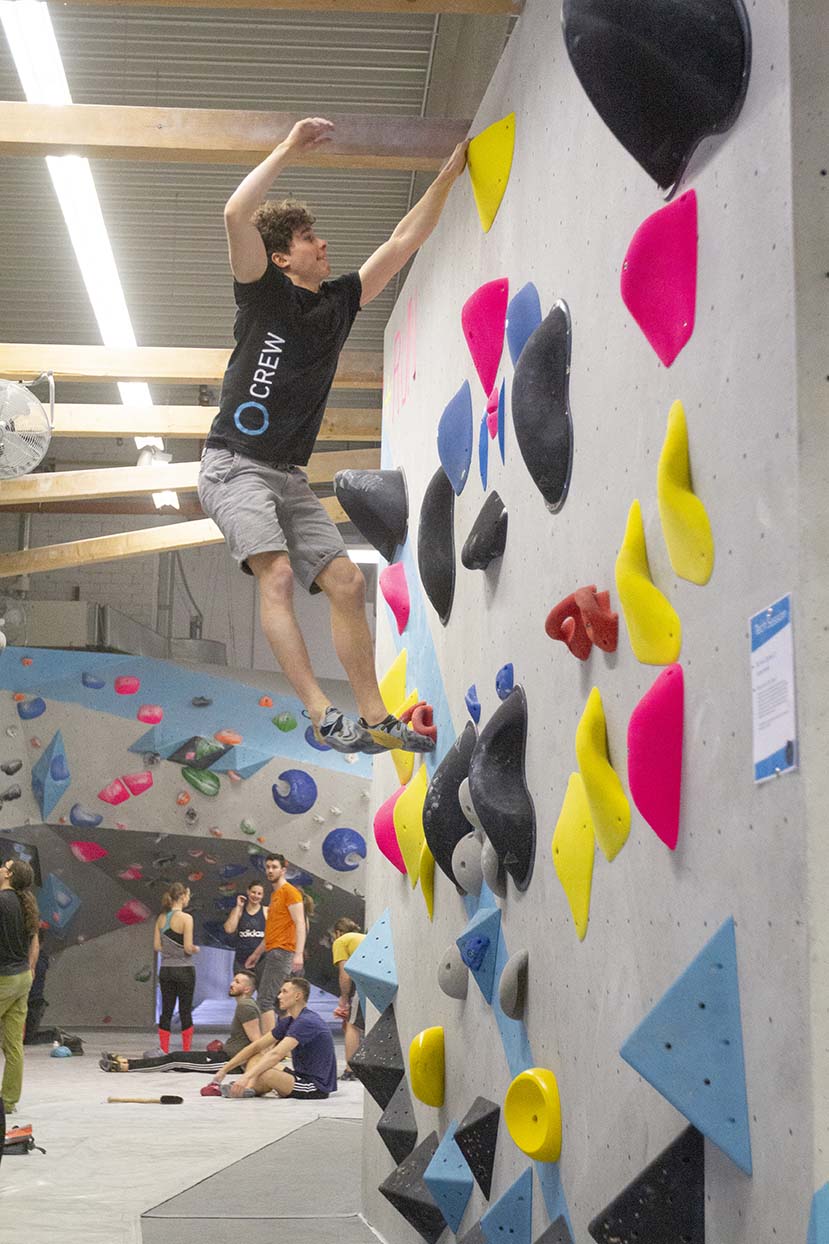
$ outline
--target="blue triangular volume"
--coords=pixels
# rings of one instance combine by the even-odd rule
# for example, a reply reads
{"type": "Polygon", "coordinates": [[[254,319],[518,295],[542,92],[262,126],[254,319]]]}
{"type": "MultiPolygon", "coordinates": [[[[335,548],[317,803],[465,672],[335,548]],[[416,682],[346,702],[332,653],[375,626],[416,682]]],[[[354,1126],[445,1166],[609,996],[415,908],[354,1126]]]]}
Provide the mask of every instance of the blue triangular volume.
{"type": "Polygon", "coordinates": [[[528,1168],[516,1181],[491,1207],[481,1218],[481,1225],[487,1244],[532,1244],[532,1169],[528,1168]]]}
{"type": "Polygon", "coordinates": [[[209,766],[214,772],[226,772],[233,771],[246,780],[272,761],[274,757],[264,753],[258,749],[241,745],[234,745],[215,762],[209,766]]]}
{"type": "Polygon", "coordinates": [[[33,768],[31,776],[32,791],[38,803],[43,820],[47,820],[50,814],[71,784],[71,776],[68,766],[61,731],[57,731],[33,768]]]}
{"type": "Polygon", "coordinates": [[[501,918],[501,910],[497,907],[483,907],[472,917],[463,933],[455,940],[462,956],[469,967],[486,1001],[491,1003],[495,978],[496,964],[501,918]]]}
{"type": "Polygon", "coordinates": [[[749,1175],[752,1169],[734,925],[730,917],[623,1044],[620,1055],[715,1145],[749,1175]]]}
{"type": "Polygon", "coordinates": [[[438,453],[442,467],[456,495],[460,495],[467,481],[472,456],[473,440],[473,413],[470,385],[466,380],[445,408],[438,425],[438,453]]]}
{"type": "Polygon", "coordinates": [[[498,435],[499,449],[502,462],[505,463],[505,442],[506,420],[505,389],[505,381],[502,381],[499,393],[498,410],[498,435]]]}
{"type": "Polygon", "coordinates": [[[509,302],[507,312],[507,340],[513,367],[517,362],[523,348],[529,338],[542,321],[540,299],[536,286],[531,282],[527,282],[509,302]]]}
{"type": "Polygon", "coordinates": [[[175,734],[158,726],[153,726],[128,747],[128,751],[144,754],[149,753],[155,753],[167,760],[182,744],[187,737],[180,734],[175,734]]]}
{"type": "Polygon", "coordinates": [[[392,939],[389,908],[385,910],[368,932],[365,938],[344,965],[348,974],[356,983],[358,990],[382,1013],[393,1000],[398,988],[398,981],[392,939]]]}
{"type": "Polygon", "coordinates": [[[485,492],[487,487],[488,475],[488,460],[489,432],[487,418],[487,414],[484,413],[480,422],[478,445],[479,469],[482,486],[485,492]]]}
{"type": "Polygon", "coordinates": [[[807,1244],[829,1244],[829,1182],[815,1193],[813,1197],[807,1237],[807,1244]]]}
{"type": "Polygon", "coordinates": [[[473,1175],[454,1139],[457,1124],[452,1121],[423,1175],[423,1179],[452,1231],[457,1233],[474,1185],[473,1175]]]}

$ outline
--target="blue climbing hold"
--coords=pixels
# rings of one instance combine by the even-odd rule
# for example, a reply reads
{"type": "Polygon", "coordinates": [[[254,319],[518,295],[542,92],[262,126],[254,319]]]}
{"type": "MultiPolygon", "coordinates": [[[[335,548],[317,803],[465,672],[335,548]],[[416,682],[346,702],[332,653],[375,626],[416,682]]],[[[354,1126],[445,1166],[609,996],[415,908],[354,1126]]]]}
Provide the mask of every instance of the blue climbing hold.
{"type": "Polygon", "coordinates": [[[31,780],[32,790],[40,808],[41,816],[46,820],[70,785],[71,777],[65,754],[61,732],[58,729],[32,770],[31,780]]]}
{"type": "Polygon", "coordinates": [[[523,348],[529,338],[542,321],[540,299],[536,286],[531,282],[527,282],[514,296],[508,304],[507,315],[507,338],[510,355],[514,367],[515,366],[523,348]]]}
{"type": "Polygon", "coordinates": [[[101,689],[106,685],[106,680],[95,674],[88,672],[82,672],[81,678],[83,686],[87,688],[96,690],[101,689]]]}
{"type": "Polygon", "coordinates": [[[344,827],[334,829],[327,834],[322,844],[322,855],[327,865],[336,871],[343,872],[353,871],[359,867],[360,860],[366,858],[366,839],[354,829],[344,827]]]}
{"type": "Polygon", "coordinates": [[[242,864],[230,863],[222,867],[219,871],[219,876],[225,880],[231,880],[244,874],[247,870],[247,866],[242,864]]]}
{"type": "Polygon", "coordinates": [[[226,895],[218,895],[214,900],[214,906],[218,909],[224,911],[231,911],[236,905],[237,895],[233,893],[226,895]]]}
{"type": "Polygon", "coordinates": [[[502,1244],[508,1236],[511,1244],[532,1244],[532,1169],[528,1168],[492,1206],[481,1218],[481,1225],[487,1244],[502,1244]]]}
{"type": "Polygon", "coordinates": [[[813,1195],[807,1238],[807,1244],[827,1244],[829,1240],[829,1183],[827,1183],[813,1195]]]}
{"type": "Polygon", "coordinates": [[[357,987],[380,1012],[384,1012],[393,1000],[398,988],[398,981],[390,923],[390,912],[387,908],[370,929],[360,945],[356,948],[344,966],[348,974],[355,982],[357,987]]]}
{"type": "Polygon", "coordinates": [[[481,967],[490,944],[490,939],[486,936],[472,936],[465,941],[461,950],[461,957],[464,963],[471,969],[477,970],[481,967]]]}
{"type": "Polygon", "coordinates": [[[479,908],[457,939],[456,943],[486,1001],[491,1003],[494,985],[501,919],[501,909],[495,906],[479,908]],[[473,959],[471,964],[466,957],[468,946],[473,959]],[[483,955],[477,954],[482,947],[483,955]]]}
{"type": "Polygon", "coordinates": [[[498,438],[500,455],[503,464],[505,461],[505,441],[506,419],[505,392],[505,381],[502,381],[499,393],[498,410],[498,438]]]}
{"type": "Polygon", "coordinates": [[[313,726],[309,725],[306,729],[304,735],[306,743],[317,751],[324,752],[332,750],[330,746],[319,740],[315,735],[313,726]]]}
{"type": "Polygon", "coordinates": [[[307,812],[316,801],[318,793],[317,786],[311,775],[301,770],[289,769],[279,774],[278,781],[271,787],[274,801],[281,811],[295,815],[307,812]]]}
{"type": "Polygon", "coordinates": [[[49,768],[49,775],[54,782],[67,782],[70,778],[70,773],[65,754],[61,751],[53,755],[49,768]]]}
{"type": "Polygon", "coordinates": [[[514,667],[512,663],[507,663],[496,673],[495,686],[498,697],[503,701],[506,700],[514,688],[514,667]]]}
{"type": "Polygon", "coordinates": [[[438,452],[441,464],[456,495],[460,495],[467,481],[472,456],[473,436],[473,413],[470,385],[466,380],[446,407],[440,419],[438,427],[438,452]]]}
{"type": "Polygon", "coordinates": [[[465,697],[465,703],[470,716],[476,725],[480,722],[481,714],[481,706],[478,697],[476,685],[472,684],[467,691],[465,697]]]}
{"type": "Polygon", "coordinates": [[[72,1051],[65,1045],[55,1045],[50,1052],[50,1056],[54,1058],[66,1058],[72,1056],[72,1051]]]}
{"type": "Polygon", "coordinates": [[[452,1121],[422,1176],[424,1181],[452,1231],[457,1234],[474,1185],[472,1172],[454,1138],[457,1124],[452,1121]]]}
{"type": "Polygon", "coordinates": [[[35,697],[30,700],[17,702],[17,709],[20,719],[25,720],[31,720],[37,718],[45,712],[46,708],[46,702],[40,697],[35,697]]]}
{"type": "Polygon", "coordinates": [[[89,811],[80,804],[76,803],[71,807],[69,815],[70,822],[74,827],[88,829],[96,828],[103,821],[103,816],[89,811]]]}
{"type": "Polygon", "coordinates": [[[479,452],[479,469],[482,486],[485,491],[487,487],[488,473],[488,458],[489,436],[487,419],[487,415],[485,412],[480,423],[478,448],[479,452]]]}
{"type": "Polygon", "coordinates": [[[286,870],[286,880],[296,887],[305,888],[313,887],[315,879],[312,874],[293,865],[289,864],[286,870]]]}

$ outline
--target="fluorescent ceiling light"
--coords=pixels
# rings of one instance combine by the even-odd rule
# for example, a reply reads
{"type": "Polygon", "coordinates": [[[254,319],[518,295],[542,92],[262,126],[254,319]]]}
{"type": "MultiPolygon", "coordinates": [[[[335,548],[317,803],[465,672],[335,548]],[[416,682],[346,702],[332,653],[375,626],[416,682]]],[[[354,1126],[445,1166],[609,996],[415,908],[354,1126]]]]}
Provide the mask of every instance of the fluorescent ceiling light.
{"type": "Polygon", "coordinates": [[[352,548],[347,550],[351,560],[357,564],[378,565],[381,559],[381,554],[376,550],[368,548],[352,548]]]}
{"type": "MultiPolygon", "coordinates": [[[[103,343],[111,347],[135,347],[136,341],[89,164],[85,157],[47,157],[46,163],[66,224],[103,343]]],[[[39,0],[0,0],[0,19],[28,102],[56,106],[71,104],[72,100],[47,6],[39,0]]],[[[145,383],[123,382],[118,385],[122,403],[152,406],[149,388],[145,383]]],[[[136,437],[136,446],[154,445],[163,450],[163,441],[158,437],[136,437]]]]}

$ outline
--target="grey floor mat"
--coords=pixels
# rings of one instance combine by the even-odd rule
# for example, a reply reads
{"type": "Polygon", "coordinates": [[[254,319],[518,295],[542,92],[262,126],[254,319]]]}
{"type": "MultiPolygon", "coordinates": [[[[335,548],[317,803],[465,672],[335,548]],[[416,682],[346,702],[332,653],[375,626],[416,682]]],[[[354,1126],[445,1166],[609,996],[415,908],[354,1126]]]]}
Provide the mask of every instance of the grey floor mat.
{"type": "MultiPolygon", "coordinates": [[[[343,1244],[351,1244],[352,1236],[345,1234],[351,1216],[361,1212],[361,1120],[319,1118],[212,1175],[142,1215],[142,1223],[155,1219],[180,1219],[203,1220],[236,1219],[246,1234],[254,1220],[260,1220],[289,1219],[292,1243],[307,1238],[299,1233],[312,1215],[319,1215],[307,1240],[323,1241],[329,1238],[321,1232],[326,1221],[330,1226],[330,1240],[343,1244]]],[[[353,1234],[353,1241],[377,1240],[360,1221],[364,1234],[353,1234]]],[[[183,1239],[176,1224],[176,1241],[183,1239]]]]}
{"type": "Polygon", "coordinates": [[[227,1218],[175,1220],[175,1237],[170,1236],[171,1220],[144,1216],[141,1222],[143,1244],[170,1244],[171,1237],[178,1244],[226,1244],[230,1239],[243,1241],[247,1244],[273,1244],[278,1237],[275,1232],[285,1232],[284,1238],[292,1244],[378,1244],[378,1238],[360,1217],[285,1219],[246,1219],[233,1223],[231,1235],[227,1218]]]}

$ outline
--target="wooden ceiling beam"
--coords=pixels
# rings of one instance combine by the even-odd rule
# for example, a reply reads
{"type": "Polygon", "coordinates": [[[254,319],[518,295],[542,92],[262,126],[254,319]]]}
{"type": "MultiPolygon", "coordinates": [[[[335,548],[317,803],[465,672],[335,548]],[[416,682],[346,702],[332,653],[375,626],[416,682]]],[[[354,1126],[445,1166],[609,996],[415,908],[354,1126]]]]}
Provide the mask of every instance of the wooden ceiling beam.
{"type": "MultiPolygon", "coordinates": [[[[124,498],[92,499],[77,501],[65,501],[48,504],[38,503],[18,505],[15,509],[15,514],[25,513],[54,515],[61,514],[111,516],[118,515],[168,517],[176,516],[185,519],[193,519],[205,517],[197,496],[193,494],[184,494],[179,499],[179,508],[167,507],[158,510],[150,496],[133,496],[124,498]]],[[[348,524],[351,520],[334,497],[320,498],[323,505],[336,524],[348,524]]]]}
{"type": "MultiPolygon", "coordinates": [[[[166,405],[153,406],[56,403],[53,436],[78,438],[124,438],[158,436],[170,439],[205,439],[218,408],[214,406],[166,405]]],[[[381,409],[328,407],[317,440],[322,441],[379,441],[381,437],[381,409]]]]}
{"type": "MultiPolygon", "coordinates": [[[[76,155],[102,159],[254,166],[284,138],[302,114],[216,109],[197,109],[77,104],[58,106],[0,101],[0,154],[21,156],[76,155]]],[[[328,118],[336,124],[332,141],[297,155],[297,165],[334,168],[436,171],[468,133],[469,121],[443,118],[380,116],[369,114],[336,114],[328,118]]]]}
{"type": "MultiPolygon", "coordinates": [[[[117,348],[100,345],[75,345],[44,343],[0,343],[0,377],[18,381],[29,381],[46,371],[52,371],[57,382],[129,381],[195,385],[219,382],[223,377],[230,354],[229,349],[188,347],[161,347],[153,346],[117,348]]],[[[332,387],[347,389],[381,389],[383,376],[382,352],[343,350],[332,387]]]]}
{"type": "MultiPolygon", "coordinates": [[[[142,7],[205,9],[289,10],[309,12],[350,12],[424,14],[441,13],[483,15],[519,15],[523,9],[522,0],[142,0],[142,7]]],[[[63,7],[92,4],[101,8],[133,8],[136,0],[63,0],[63,7]]]]}
{"type": "MultiPolygon", "coordinates": [[[[158,465],[136,466],[55,472],[40,472],[0,482],[0,507],[134,495],[147,495],[160,491],[191,492],[196,490],[200,465],[199,461],[158,465]]],[[[305,470],[311,484],[330,483],[337,471],[347,469],[378,469],[380,464],[379,449],[313,454],[305,470]]]]}

